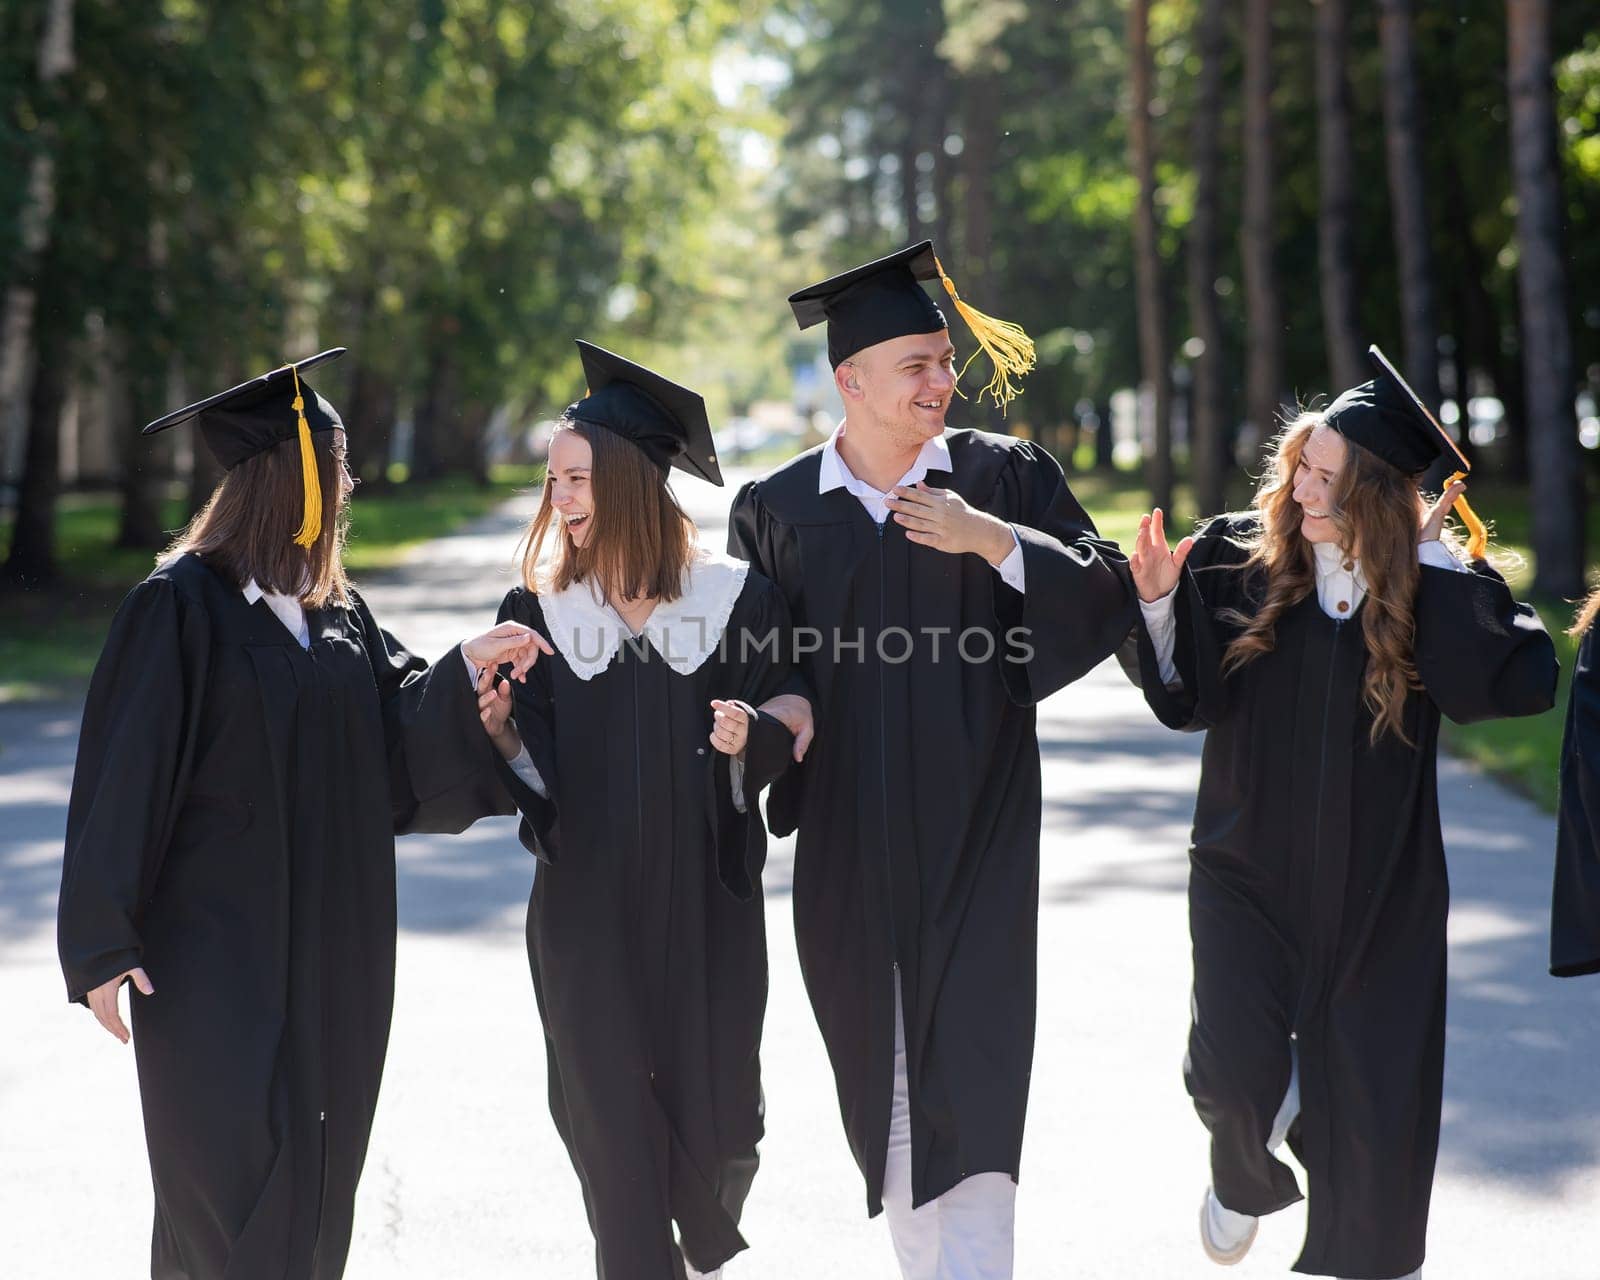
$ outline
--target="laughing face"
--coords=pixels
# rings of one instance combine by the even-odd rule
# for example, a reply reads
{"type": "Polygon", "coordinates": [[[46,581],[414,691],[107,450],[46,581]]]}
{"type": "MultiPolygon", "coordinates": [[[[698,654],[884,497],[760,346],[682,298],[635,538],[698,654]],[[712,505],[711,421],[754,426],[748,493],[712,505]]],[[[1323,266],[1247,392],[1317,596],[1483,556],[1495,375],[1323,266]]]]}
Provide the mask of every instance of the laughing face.
{"type": "Polygon", "coordinates": [[[885,434],[910,446],[938,436],[945,430],[945,418],[956,387],[955,352],[946,329],[931,334],[907,335],[882,342],[852,356],[843,369],[848,387],[840,389],[854,396],[885,434]]]}
{"type": "Polygon", "coordinates": [[[1335,543],[1341,535],[1331,516],[1337,478],[1346,461],[1347,447],[1343,437],[1334,429],[1323,424],[1317,426],[1307,439],[1294,474],[1293,499],[1301,507],[1302,519],[1301,531],[1308,541],[1315,543],[1335,543]]]}
{"type": "Polygon", "coordinates": [[[567,536],[575,547],[582,547],[590,534],[594,507],[592,479],[592,450],[589,441],[575,430],[561,429],[556,431],[550,443],[547,467],[551,505],[562,522],[567,536]]]}

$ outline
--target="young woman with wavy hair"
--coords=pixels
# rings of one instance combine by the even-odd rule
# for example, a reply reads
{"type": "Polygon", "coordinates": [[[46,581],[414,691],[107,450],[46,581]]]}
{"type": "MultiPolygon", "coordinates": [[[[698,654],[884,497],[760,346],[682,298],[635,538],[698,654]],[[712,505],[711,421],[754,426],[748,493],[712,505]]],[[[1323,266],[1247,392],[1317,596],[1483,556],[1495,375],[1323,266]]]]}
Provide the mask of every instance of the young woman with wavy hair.
{"type": "Polygon", "coordinates": [[[57,937],[68,993],[125,1044],[119,991],[130,983],[132,1032],[155,1200],[149,1271],[159,1280],[260,1276],[332,1280],[342,1274],[351,1238],[353,1207],[383,1069],[395,985],[395,830],[459,831],[487,809],[507,810],[469,664],[526,663],[539,642],[527,626],[501,625],[430,668],[381,629],[342,571],[345,508],[351,492],[343,420],[301,375],[342,348],[275,371],[156,421],[145,433],[193,420],[226,472],[207,504],[116,613],[87,694],[69,805],[57,937]]]}
{"type": "Polygon", "coordinates": [[[1541,712],[1551,704],[1557,668],[1550,637],[1483,558],[1458,558],[1442,524],[1464,487],[1454,482],[1431,504],[1418,491],[1418,479],[1447,445],[1442,430],[1381,358],[1376,380],[1343,394],[1324,412],[1299,414],[1279,435],[1250,512],[1218,517],[1169,552],[1159,510],[1143,519],[1131,561],[1145,619],[1138,636],[1138,678],[1150,707],[1169,728],[1207,731],[1193,828],[1189,896],[1195,984],[1184,1079],[1211,1137],[1211,1181],[1200,1210],[1201,1245],[1216,1263],[1237,1263],[1255,1239],[1257,1220],[1302,1198],[1295,1176],[1275,1152],[1286,1139],[1307,1172],[1307,1237],[1296,1271],[1365,1280],[1420,1276],[1441,1116],[1448,887],[1434,771],[1441,714],[1459,722],[1541,712]]]}
{"type": "Polygon", "coordinates": [[[766,839],[756,797],[788,765],[795,743],[782,723],[760,708],[786,684],[790,643],[787,607],[778,589],[747,565],[703,547],[666,481],[671,466],[721,484],[701,397],[613,353],[580,342],[589,393],[567,410],[552,439],[543,498],[524,542],[522,586],[508,593],[499,616],[536,628],[554,645],[523,686],[482,697],[523,822],[522,841],[540,860],[526,918],[528,954],[547,1046],[550,1111],[581,1182],[601,1277],[682,1277],[712,1274],[745,1245],[737,1225],[755,1172],[763,1123],[758,1052],[768,986],[761,882],[766,839]]]}

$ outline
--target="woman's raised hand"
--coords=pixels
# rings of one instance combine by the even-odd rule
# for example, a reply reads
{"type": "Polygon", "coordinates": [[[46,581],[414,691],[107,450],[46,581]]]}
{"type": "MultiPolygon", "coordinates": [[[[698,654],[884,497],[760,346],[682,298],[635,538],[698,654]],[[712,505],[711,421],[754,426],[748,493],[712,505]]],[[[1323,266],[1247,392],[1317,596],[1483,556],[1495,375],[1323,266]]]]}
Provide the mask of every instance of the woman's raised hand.
{"type": "Polygon", "coordinates": [[[1146,603],[1153,603],[1165,596],[1177,585],[1184,564],[1195,541],[1193,537],[1184,537],[1174,549],[1168,550],[1162,509],[1156,508],[1148,515],[1141,517],[1134,548],[1129,563],[1140,598],[1146,603]]]}
{"type": "Polygon", "coordinates": [[[1466,486],[1463,482],[1457,481],[1448,486],[1433,505],[1427,509],[1423,516],[1419,534],[1419,543],[1437,540],[1441,537],[1444,522],[1456,500],[1464,494],[1466,486]]]}
{"type": "Polygon", "coordinates": [[[541,634],[522,623],[507,621],[499,624],[489,631],[466,642],[462,647],[467,659],[476,666],[493,668],[507,662],[511,663],[513,680],[523,681],[540,654],[553,655],[553,647],[541,634]]]}
{"type": "Polygon", "coordinates": [[[120,1015],[119,1002],[120,989],[124,981],[131,980],[142,995],[154,996],[154,989],[143,967],[135,967],[94,988],[87,993],[87,1003],[96,1018],[105,1029],[123,1044],[129,1043],[129,1033],[120,1015]]]}

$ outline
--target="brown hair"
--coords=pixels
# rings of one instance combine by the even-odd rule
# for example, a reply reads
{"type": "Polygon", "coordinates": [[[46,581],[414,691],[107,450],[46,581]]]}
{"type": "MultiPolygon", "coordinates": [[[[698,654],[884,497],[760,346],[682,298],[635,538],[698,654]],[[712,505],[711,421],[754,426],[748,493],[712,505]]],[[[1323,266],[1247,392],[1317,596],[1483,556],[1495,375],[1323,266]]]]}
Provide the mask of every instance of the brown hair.
{"type": "Polygon", "coordinates": [[[1591,627],[1600,611],[1600,587],[1596,587],[1580,602],[1574,622],[1566,634],[1573,636],[1581,636],[1591,627]]]}
{"type": "MultiPolygon", "coordinates": [[[[1421,687],[1414,664],[1414,603],[1419,577],[1416,546],[1423,502],[1413,479],[1347,438],[1346,459],[1333,485],[1330,516],[1339,532],[1339,546],[1358,552],[1367,588],[1361,626],[1369,658],[1362,693],[1372,718],[1371,741],[1390,731],[1410,746],[1402,724],[1408,691],[1421,687]]],[[[1283,613],[1316,590],[1313,545],[1301,534],[1302,512],[1293,498],[1295,473],[1310,434],[1324,422],[1321,413],[1302,411],[1286,425],[1272,445],[1270,464],[1251,503],[1259,516],[1259,530],[1241,542],[1251,552],[1243,567],[1263,570],[1266,588],[1254,617],[1229,610],[1223,617],[1244,627],[1225,652],[1224,671],[1232,673],[1276,647],[1275,628],[1283,613]]]]}
{"type": "Polygon", "coordinates": [[[562,521],[552,505],[552,480],[547,474],[542,502],[522,542],[522,576],[529,591],[558,592],[579,581],[595,586],[610,599],[674,601],[681,595],[693,544],[693,526],[665,483],[665,477],[639,448],[605,427],[563,418],[556,429],[574,431],[590,443],[592,453],[591,484],[593,507],[589,536],[579,548],[561,530],[562,521]],[[545,562],[550,539],[557,540],[553,566],[545,562]]]}
{"type": "Polygon", "coordinates": [[[252,578],[264,592],[291,595],[310,608],[349,604],[349,585],[341,559],[348,528],[348,509],[342,481],[343,462],[334,456],[335,431],[312,434],[325,516],[319,538],[310,548],[299,547],[293,539],[302,522],[304,503],[299,444],[293,439],[279,443],[238,463],[225,474],[206,503],[162,555],[163,561],[188,552],[202,556],[210,566],[241,588],[252,578]]]}

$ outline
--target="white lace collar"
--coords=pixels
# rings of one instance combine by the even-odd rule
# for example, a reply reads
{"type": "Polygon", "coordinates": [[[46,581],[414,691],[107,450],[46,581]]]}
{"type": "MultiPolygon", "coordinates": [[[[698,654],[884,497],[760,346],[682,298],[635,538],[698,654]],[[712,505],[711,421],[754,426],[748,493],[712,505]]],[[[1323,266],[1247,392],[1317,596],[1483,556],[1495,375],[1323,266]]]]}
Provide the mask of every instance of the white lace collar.
{"type": "MultiPolygon", "coordinates": [[[[686,576],[685,591],[676,601],[656,605],[637,638],[648,642],[673,671],[682,675],[694,673],[717,648],[748,573],[748,564],[703,548],[696,549],[686,576]]],[[[615,610],[598,598],[587,584],[576,582],[563,591],[538,596],[551,640],[578,678],[587,681],[606,669],[632,634],[615,610]]]]}

